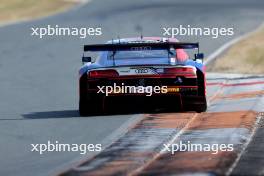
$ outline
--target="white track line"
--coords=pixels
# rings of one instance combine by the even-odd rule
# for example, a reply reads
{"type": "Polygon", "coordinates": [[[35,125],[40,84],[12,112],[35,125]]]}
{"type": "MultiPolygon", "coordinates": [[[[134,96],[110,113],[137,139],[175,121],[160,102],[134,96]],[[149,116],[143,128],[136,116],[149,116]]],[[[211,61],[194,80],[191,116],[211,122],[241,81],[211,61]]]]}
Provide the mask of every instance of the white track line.
{"type": "MultiPolygon", "coordinates": [[[[252,31],[238,37],[228,42],[223,45],[218,49],[210,55],[204,63],[206,65],[207,65],[213,61],[217,59],[217,57],[228,49],[228,48],[246,38],[247,38],[254,33],[258,32],[260,30],[264,27],[264,23],[262,23],[259,27],[252,31]]],[[[247,147],[250,142],[251,142],[254,135],[256,131],[258,123],[259,123],[260,119],[258,116],[254,127],[249,139],[244,145],[243,149],[239,152],[237,157],[233,164],[232,165],[228,170],[226,173],[226,175],[230,175],[234,169],[237,165],[240,159],[247,147]]]]}
{"type": "Polygon", "coordinates": [[[112,133],[102,140],[102,147],[101,151],[97,152],[90,152],[86,155],[81,156],[74,159],[52,170],[50,174],[48,175],[59,175],[70,170],[71,169],[75,169],[79,167],[80,165],[93,158],[102,152],[116,141],[123,136],[132,128],[141,121],[144,117],[144,115],[142,114],[137,114],[133,115],[117,129],[112,133]]]}
{"type": "MultiPolygon", "coordinates": [[[[150,161],[145,164],[144,164],[133,172],[128,174],[128,176],[132,176],[137,175],[152,163],[163,154],[165,153],[165,150],[163,149],[155,155],[150,161]]],[[[187,130],[189,126],[197,116],[198,115],[197,113],[193,115],[193,116],[185,126],[170,140],[165,144],[169,144],[169,145],[173,144],[173,142],[185,132],[186,132],[186,128],[187,130]]]]}
{"type": "Polygon", "coordinates": [[[239,161],[242,156],[242,155],[246,149],[249,143],[251,142],[254,135],[256,133],[257,127],[260,121],[261,117],[259,116],[258,116],[253,129],[250,135],[250,136],[249,140],[245,143],[240,153],[238,153],[238,155],[236,159],[233,163],[231,167],[228,170],[225,175],[229,176],[237,165],[239,161]]]}

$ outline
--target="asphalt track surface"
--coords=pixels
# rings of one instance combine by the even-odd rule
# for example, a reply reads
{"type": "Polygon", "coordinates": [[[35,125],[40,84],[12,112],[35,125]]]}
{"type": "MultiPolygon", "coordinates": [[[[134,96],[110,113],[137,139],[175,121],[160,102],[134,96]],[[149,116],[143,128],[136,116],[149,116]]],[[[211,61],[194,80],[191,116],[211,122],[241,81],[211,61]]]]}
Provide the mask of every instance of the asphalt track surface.
{"type": "MultiPolygon", "coordinates": [[[[106,41],[117,36],[124,37],[138,36],[142,27],[144,36],[162,36],[162,27],[174,27],[180,24],[207,27],[234,27],[235,35],[231,37],[220,37],[216,40],[209,37],[178,37],[183,41],[200,41],[202,50],[207,56],[229,40],[254,29],[262,23],[264,18],[264,2],[255,0],[251,1],[242,0],[222,1],[203,0],[198,2],[194,0],[184,1],[160,1],[156,0],[146,1],[96,0],[66,13],[36,21],[12,25],[0,28],[0,131],[1,146],[0,151],[0,175],[46,175],[52,173],[55,168],[59,168],[72,161],[83,157],[78,152],[48,153],[41,155],[31,152],[30,144],[45,143],[56,140],[62,143],[103,143],[111,133],[124,124],[134,122],[134,115],[124,115],[100,116],[83,118],[79,117],[77,109],[78,103],[78,77],[77,72],[80,65],[80,59],[82,51],[82,45],[86,43],[97,43],[106,41]],[[102,27],[103,35],[98,37],[92,36],[82,39],[75,37],[49,37],[40,39],[31,35],[30,27],[44,27],[49,24],[67,27],[102,27]]],[[[245,110],[263,111],[263,102],[261,93],[252,92],[256,97],[242,103],[236,103],[232,110],[240,111],[245,110]]],[[[229,102],[222,100],[211,107],[210,112],[225,112],[229,102]]],[[[239,163],[249,163],[253,160],[244,155],[239,163]]],[[[256,174],[264,174],[260,163],[256,170],[256,174]]],[[[254,144],[250,143],[247,153],[254,152],[254,144]]],[[[240,173],[239,165],[233,172],[240,173]]],[[[242,131],[243,135],[249,135],[246,130],[242,131]]],[[[264,88],[260,86],[256,91],[260,91],[264,88]]],[[[250,126],[246,128],[250,131],[254,127],[250,126]]],[[[252,81],[260,82],[263,78],[252,81]]],[[[209,87],[209,92],[214,90],[209,87]]],[[[147,172],[147,168],[142,168],[147,172]]],[[[245,88],[248,90],[253,88],[245,88]]]]}

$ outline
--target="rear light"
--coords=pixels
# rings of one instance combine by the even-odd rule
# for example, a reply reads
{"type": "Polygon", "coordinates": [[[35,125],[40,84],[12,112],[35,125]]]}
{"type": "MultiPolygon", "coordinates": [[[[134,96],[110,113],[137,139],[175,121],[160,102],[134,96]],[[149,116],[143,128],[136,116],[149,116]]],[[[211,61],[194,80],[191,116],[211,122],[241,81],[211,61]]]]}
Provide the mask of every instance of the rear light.
{"type": "Polygon", "coordinates": [[[188,67],[180,67],[178,68],[165,68],[164,71],[165,74],[170,74],[185,75],[190,75],[195,76],[196,74],[196,68],[188,67]]]}
{"type": "Polygon", "coordinates": [[[196,69],[191,67],[182,67],[178,68],[165,68],[164,71],[165,74],[189,74],[196,75],[196,69]]]}
{"type": "Polygon", "coordinates": [[[88,74],[89,78],[108,78],[115,77],[119,76],[118,72],[116,70],[110,69],[108,70],[98,70],[90,71],[88,74]]]}

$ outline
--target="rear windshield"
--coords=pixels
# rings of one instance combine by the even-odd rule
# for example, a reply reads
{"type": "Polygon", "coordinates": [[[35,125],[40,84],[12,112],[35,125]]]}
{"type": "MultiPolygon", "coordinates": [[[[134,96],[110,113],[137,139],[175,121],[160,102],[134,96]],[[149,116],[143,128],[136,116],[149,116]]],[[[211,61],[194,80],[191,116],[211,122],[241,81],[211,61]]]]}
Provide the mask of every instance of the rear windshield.
{"type": "Polygon", "coordinates": [[[113,59],[113,56],[115,60],[130,59],[151,58],[162,58],[175,57],[175,51],[170,52],[170,53],[166,50],[146,50],[134,51],[128,50],[130,51],[116,51],[115,53],[113,52],[108,52],[108,59],[113,59]]]}

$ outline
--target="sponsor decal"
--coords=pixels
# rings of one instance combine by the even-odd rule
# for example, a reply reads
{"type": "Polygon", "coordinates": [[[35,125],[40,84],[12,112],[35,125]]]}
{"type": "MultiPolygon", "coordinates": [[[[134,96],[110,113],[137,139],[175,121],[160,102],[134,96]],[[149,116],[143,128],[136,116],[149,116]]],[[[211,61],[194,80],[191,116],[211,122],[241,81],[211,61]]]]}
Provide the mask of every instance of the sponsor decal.
{"type": "Polygon", "coordinates": [[[151,50],[151,47],[149,46],[143,46],[139,47],[131,47],[130,50],[133,51],[142,51],[151,50]]]}

